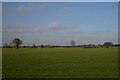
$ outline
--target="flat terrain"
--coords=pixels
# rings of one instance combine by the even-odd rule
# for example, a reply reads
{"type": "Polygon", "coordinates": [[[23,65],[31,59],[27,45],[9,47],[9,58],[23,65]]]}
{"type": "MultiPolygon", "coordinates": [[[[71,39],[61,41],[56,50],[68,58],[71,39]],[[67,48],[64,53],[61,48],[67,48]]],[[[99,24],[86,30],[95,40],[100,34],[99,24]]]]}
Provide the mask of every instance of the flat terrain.
{"type": "Polygon", "coordinates": [[[37,48],[22,48],[17,50],[17,49],[12,48],[6,49],[4,47],[2,56],[3,60],[3,78],[44,78],[48,77],[53,78],[102,78],[100,77],[107,78],[117,78],[118,64],[118,49],[116,48],[43,48],[45,49],[37,48]]]}

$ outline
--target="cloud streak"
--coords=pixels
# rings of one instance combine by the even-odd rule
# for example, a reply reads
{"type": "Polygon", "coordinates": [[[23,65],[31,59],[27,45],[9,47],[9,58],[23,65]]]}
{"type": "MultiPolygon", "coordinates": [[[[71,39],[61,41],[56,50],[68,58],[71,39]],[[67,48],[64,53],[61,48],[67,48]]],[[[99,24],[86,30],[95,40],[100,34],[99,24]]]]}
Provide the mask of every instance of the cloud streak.
{"type": "MultiPolygon", "coordinates": [[[[29,12],[36,12],[36,11],[40,11],[43,12],[43,11],[47,11],[48,9],[49,8],[48,3],[29,3],[30,2],[20,5],[18,4],[18,6],[15,7],[16,6],[4,5],[2,6],[2,10],[6,12],[16,12],[16,13],[29,13],[29,12]],[[35,6],[33,7],[33,6],[35,6]],[[35,5],[36,4],[36,5],[35,5]],[[34,9],[33,9],[34,8],[34,9]]],[[[17,4],[17,3],[16,3],[17,4]]]]}
{"type": "Polygon", "coordinates": [[[4,25],[3,28],[3,33],[12,33],[10,32],[14,33],[12,32],[17,33],[42,33],[42,30],[40,28],[31,26],[12,26],[4,25]]]}
{"type": "Polygon", "coordinates": [[[2,7],[3,11],[11,12],[15,12],[22,13],[32,12],[32,8],[30,7],[19,6],[17,7],[8,6],[4,6],[2,7]]]}
{"type": "Polygon", "coordinates": [[[74,7],[73,7],[64,7],[63,10],[68,11],[73,11],[78,9],[74,7]]]}

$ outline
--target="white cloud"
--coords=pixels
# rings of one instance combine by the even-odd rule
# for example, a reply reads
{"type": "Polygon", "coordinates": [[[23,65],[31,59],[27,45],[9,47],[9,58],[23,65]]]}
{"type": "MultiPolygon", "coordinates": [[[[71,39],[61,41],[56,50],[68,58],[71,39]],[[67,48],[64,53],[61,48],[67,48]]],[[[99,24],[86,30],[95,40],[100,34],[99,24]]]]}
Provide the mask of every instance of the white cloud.
{"type": "Polygon", "coordinates": [[[51,22],[53,23],[49,23],[48,26],[49,29],[62,29],[63,27],[64,26],[55,22],[51,22]]]}
{"type": "MultiPolygon", "coordinates": [[[[62,32],[66,33],[75,34],[78,33],[78,26],[72,24],[60,24],[55,22],[52,22],[48,24],[48,28],[52,30],[62,30],[62,32]]],[[[58,33],[57,31],[56,33],[58,33]]],[[[60,31],[61,32],[61,31],[60,31]]]]}

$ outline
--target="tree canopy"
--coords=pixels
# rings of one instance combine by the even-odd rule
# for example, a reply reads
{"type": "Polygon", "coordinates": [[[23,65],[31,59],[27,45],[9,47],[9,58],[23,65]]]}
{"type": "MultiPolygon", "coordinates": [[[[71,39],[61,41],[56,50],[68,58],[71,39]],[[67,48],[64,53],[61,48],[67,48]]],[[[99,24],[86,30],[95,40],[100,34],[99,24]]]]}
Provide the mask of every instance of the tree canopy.
{"type": "Polygon", "coordinates": [[[113,46],[113,43],[111,42],[104,42],[106,43],[102,44],[108,48],[111,46],[113,46]]]}
{"type": "Polygon", "coordinates": [[[15,46],[17,48],[17,50],[22,43],[22,40],[18,39],[20,38],[14,38],[16,39],[12,40],[12,42],[15,46]]]}

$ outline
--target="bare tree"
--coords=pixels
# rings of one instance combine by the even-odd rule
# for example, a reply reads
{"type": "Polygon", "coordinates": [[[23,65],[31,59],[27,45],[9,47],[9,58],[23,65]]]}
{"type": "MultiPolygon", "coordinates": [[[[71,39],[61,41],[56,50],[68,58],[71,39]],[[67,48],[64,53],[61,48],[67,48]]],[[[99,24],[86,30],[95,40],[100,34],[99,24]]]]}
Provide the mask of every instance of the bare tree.
{"type": "Polygon", "coordinates": [[[34,44],[31,46],[34,48],[38,47],[34,44]]]}
{"type": "Polygon", "coordinates": [[[4,47],[7,48],[8,48],[8,43],[5,43],[4,47]]]}
{"type": "Polygon", "coordinates": [[[71,40],[71,46],[74,47],[76,43],[74,40],[71,40]]]}

